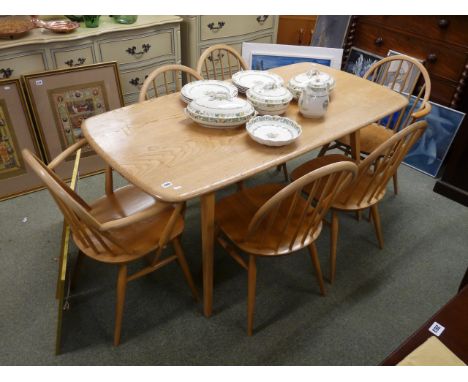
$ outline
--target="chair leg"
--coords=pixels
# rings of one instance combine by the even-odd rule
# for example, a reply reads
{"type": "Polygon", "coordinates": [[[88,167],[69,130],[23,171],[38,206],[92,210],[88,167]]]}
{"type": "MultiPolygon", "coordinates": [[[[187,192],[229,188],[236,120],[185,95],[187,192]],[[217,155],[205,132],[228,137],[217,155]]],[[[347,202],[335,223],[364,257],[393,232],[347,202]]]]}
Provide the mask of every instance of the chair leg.
{"type": "Polygon", "coordinates": [[[330,146],[330,143],[325,144],[327,145],[322,146],[322,147],[318,155],[317,156],[317,157],[321,157],[321,156],[325,155],[325,154],[328,150],[330,146]]]}
{"type": "Polygon", "coordinates": [[[193,280],[189,267],[187,262],[181,245],[178,237],[172,241],[176,255],[178,259],[178,263],[182,270],[185,278],[192,292],[194,298],[198,303],[199,299],[199,295],[196,287],[193,280]]]}
{"type": "Polygon", "coordinates": [[[73,268],[70,283],[70,289],[73,290],[75,289],[82,264],[82,260],[84,256],[84,254],[79,250],[78,249],[78,254],[73,268]]]}
{"type": "Polygon", "coordinates": [[[332,209],[331,229],[331,233],[330,256],[330,283],[334,282],[336,270],[336,259],[337,245],[339,225],[338,215],[337,211],[333,210],[332,209]]]}
{"type": "Polygon", "coordinates": [[[247,332],[248,336],[252,336],[253,332],[254,310],[255,305],[256,283],[256,276],[257,272],[256,265],[256,259],[254,255],[249,255],[248,272],[248,295],[247,318],[247,332]]]}
{"type": "Polygon", "coordinates": [[[127,280],[127,266],[128,265],[124,264],[119,266],[117,282],[117,296],[115,317],[114,340],[114,346],[118,346],[120,343],[121,332],[123,313],[125,299],[127,280]]]}
{"type": "Polygon", "coordinates": [[[397,195],[399,190],[398,185],[398,181],[397,172],[395,172],[395,174],[393,176],[393,184],[394,194],[397,195]]]}
{"type": "Polygon", "coordinates": [[[237,190],[240,191],[244,189],[245,187],[244,182],[242,181],[240,181],[236,183],[237,187],[237,190]]]}
{"type": "Polygon", "coordinates": [[[358,210],[356,211],[355,212],[356,220],[359,222],[361,219],[361,212],[362,211],[358,210]]]}
{"type": "Polygon", "coordinates": [[[283,163],[281,166],[283,171],[284,179],[285,177],[285,182],[289,182],[289,176],[286,163],[283,163]]]}
{"type": "Polygon", "coordinates": [[[319,260],[316,247],[315,242],[314,242],[310,244],[308,248],[316,273],[317,280],[319,284],[321,295],[325,296],[326,293],[325,290],[322,274],[319,260]]]}
{"type": "Polygon", "coordinates": [[[383,249],[383,244],[384,246],[383,240],[383,236],[381,228],[381,223],[379,214],[377,206],[377,204],[374,204],[371,208],[372,220],[373,220],[377,238],[378,238],[379,244],[380,249],[383,249]]]}

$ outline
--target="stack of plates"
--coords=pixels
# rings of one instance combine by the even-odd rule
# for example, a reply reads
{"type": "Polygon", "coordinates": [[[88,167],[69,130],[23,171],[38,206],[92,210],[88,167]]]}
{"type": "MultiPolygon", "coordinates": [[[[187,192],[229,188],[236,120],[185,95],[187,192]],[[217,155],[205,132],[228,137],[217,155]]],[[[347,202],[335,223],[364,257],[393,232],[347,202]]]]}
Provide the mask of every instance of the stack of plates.
{"type": "Polygon", "coordinates": [[[327,73],[316,70],[312,70],[307,72],[299,74],[291,79],[288,84],[288,88],[293,95],[295,99],[299,99],[300,95],[301,95],[302,91],[313,78],[319,78],[321,82],[325,82],[328,83],[328,88],[330,92],[334,89],[335,85],[335,79],[327,73]]]}
{"type": "Polygon", "coordinates": [[[283,146],[293,142],[295,140],[301,135],[302,131],[300,125],[288,118],[276,116],[265,115],[253,118],[246,124],[246,129],[251,138],[257,142],[269,146],[283,146]]]}
{"type": "Polygon", "coordinates": [[[279,86],[283,84],[284,82],[282,78],[276,74],[269,72],[265,71],[253,70],[247,70],[243,71],[239,71],[232,76],[232,81],[241,93],[246,93],[248,89],[249,89],[256,85],[265,84],[271,83],[279,86]]]}
{"type": "Polygon", "coordinates": [[[233,128],[244,124],[255,115],[255,108],[247,101],[237,97],[231,97],[224,92],[199,97],[189,103],[185,110],[187,116],[197,123],[205,127],[222,129],[227,128],[233,128]]]}
{"type": "Polygon", "coordinates": [[[199,80],[197,81],[193,81],[183,86],[180,93],[181,98],[184,102],[188,104],[195,99],[204,96],[208,96],[216,93],[220,93],[224,92],[231,97],[237,97],[238,91],[236,87],[229,83],[217,80],[199,80]]]}

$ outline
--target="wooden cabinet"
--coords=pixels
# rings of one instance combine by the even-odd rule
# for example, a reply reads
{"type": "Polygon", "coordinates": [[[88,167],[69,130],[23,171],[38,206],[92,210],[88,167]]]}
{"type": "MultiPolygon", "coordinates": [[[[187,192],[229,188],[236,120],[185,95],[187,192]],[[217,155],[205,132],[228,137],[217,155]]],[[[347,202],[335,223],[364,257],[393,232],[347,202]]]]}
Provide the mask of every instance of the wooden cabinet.
{"type": "MultiPolygon", "coordinates": [[[[352,16],[345,41],[343,62],[345,63],[351,47],[354,46],[386,57],[389,49],[422,59],[430,75],[432,84],[431,99],[433,101],[468,113],[468,92],[467,88],[468,68],[468,16],[352,16]]],[[[441,178],[436,184],[434,190],[439,193],[468,206],[468,117],[466,117],[456,136],[445,160],[441,178]]]]}
{"type": "Polygon", "coordinates": [[[307,46],[311,44],[313,32],[314,32],[317,19],[317,16],[280,16],[279,19],[277,43],[279,44],[296,45],[305,45],[307,46]]]}
{"type": "Polygon", "coordinates": [[[146,76],[160,65],[181,62],[180,41],[180,23],[182,19],[177,16],[139,16],[136,23],[128,25],[118,24],[110,17],[102,16],[99,28],[85,28],[82,22],[82,27],[69,34],[56,34],[44,29],[35,29],[26,36],[18,39],[0,41],[0,78],[16,78],[24,74],[60,68],[79,66],[101,62],[114,61],[118,62],[121,75],[125,104],[135,103],[138,98],[139,90],[146,76]]]}
{"type": "Polygon", "coordinates": [[[216,44],[226,44],[231,46],[241,53],[242,42],[275,43],[276,39],[278,23],[278,16],[260,15],[247,15],[243,16],[223,15],[212,15],[208,16],[182,16],[183,20],[181,26],[182,58],[182,63],[187,66],[195,68],[199,57],[204,50],[209,47],[216,44]]]}

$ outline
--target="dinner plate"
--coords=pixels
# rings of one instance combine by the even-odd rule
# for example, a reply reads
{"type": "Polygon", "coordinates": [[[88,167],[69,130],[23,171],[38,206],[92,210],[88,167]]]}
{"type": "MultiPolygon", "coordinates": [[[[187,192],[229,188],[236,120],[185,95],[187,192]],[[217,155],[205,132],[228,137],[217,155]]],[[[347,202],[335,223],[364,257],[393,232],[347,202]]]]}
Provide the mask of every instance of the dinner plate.
{"type": "Polygon", "coordinates": [[[251,70],[245,70],[235,73],[232,77],[232,81],[241,93],[245,93],[249,89],[256,85],[262,84],[273,83],[279,85],[283,85],[284,81],[279,75],[267,71],[251,70]]]}
{"type": "Polygon", "coordinates": [[[202,96],[223,92],[227,93],[231,97],[237,96],[238,92],[237,88],[233,85],[229,83],[223,81],[217,80],[199,80],[197,81],[193,81],[183,86],[181,90],[181,97],[184,102],[189,103],[193,100],[202,96]]]}
{"type": "Polygon", "coordinates": [[[264,115],[266,116],[259,116],[251,119],[246,125],[246,129],[250,137],[257,142],[269,146],[283,146],[291,143],[301,135],[302,130],[299,124],[288,118],[276,116],[264,115]]]}
{"type": "Polygon", "coordinates": [[[38,26],[42,27],[56,33],[69,33],[76,29],[80,27],[80,23],[68,20],[58,20],[56,21],[48,21],[44,22],[39,25],[38,26]]]}

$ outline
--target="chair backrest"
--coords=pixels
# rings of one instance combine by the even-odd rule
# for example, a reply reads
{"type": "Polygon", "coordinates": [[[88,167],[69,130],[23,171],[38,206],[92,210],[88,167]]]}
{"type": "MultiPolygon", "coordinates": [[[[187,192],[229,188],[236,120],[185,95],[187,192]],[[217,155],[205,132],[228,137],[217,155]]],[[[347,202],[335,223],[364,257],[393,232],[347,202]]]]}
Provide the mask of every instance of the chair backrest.
{"type": "Polygon", "coordinates": [[[404,55],[395,55],[386,57],[372,65],[365,74],[364,78],[385,86],[392,90],[404,95],[409,99],[414,93],[415,97],[414,102],[392,115],[380,120],[379,124],[397,131],[407,126],[430,112],[431,107],[429,101],[431,90],[431,83],[429,75],[425,67],[415,58],[404,55]],[[417,83],[421,85],[417,89],[417,83]]]}
{"type": "Polygon", "coordinates": [[[353,203],[364,208],[375,203],[382,195],[389,181],[396,172],[398,167],[405,156],[410,149],[422,135],[427,127],[427,122],[423,120],[415,122],[397,133],[377,148],[359,164],[359,171],[355,180],[347,188],[343,190],[343,194],[339,196],[340,201],[349,202],[352,197],[353,203]],[[359,183],[360,187],[356,187],[359,183]]]}
{"type": "MultiPolygon", "coordinates": [[[[272,243],[275,248],[268,248],[278,252],[282,246],[282,252],[286,248],[290,250],[303,247],[306,239],[313,235],[339,192],[356,176],[358,169],[357,165],[349,161],[342,161],[319,168],[301,177],[282,189],[267,201],[262,206],[251,219],[246,236],[246,240],[260,231],[264,238],[268,236],[274,238],[275,243],[272,243]],[[307,189],[308,199],[302,197],[307,189]]],[[[261,240],[265,243],[272,240],[261,240]]]]}
{"type": "Polygon", "coordinates": [[[193,69],[183,65],[175,64],[170,64],[158,68],[148,75],[143,84],[140,90],[138,103],[144,101],[153,97],[157,97],[161,95],[168,94],[180,91],[183,84],[196,80],[203,80],[202,76],[193,69]]]}
{"type": "Polygon", "coordinates": [[[248,67],[245,61],[235,49],[225,44],[217,44],[206,49],[201,55],[198,61],[196,71],[206,79],[212,79],[225,80],[231,78],[234,73],[241,70],[246,70],[248,67]]]}

